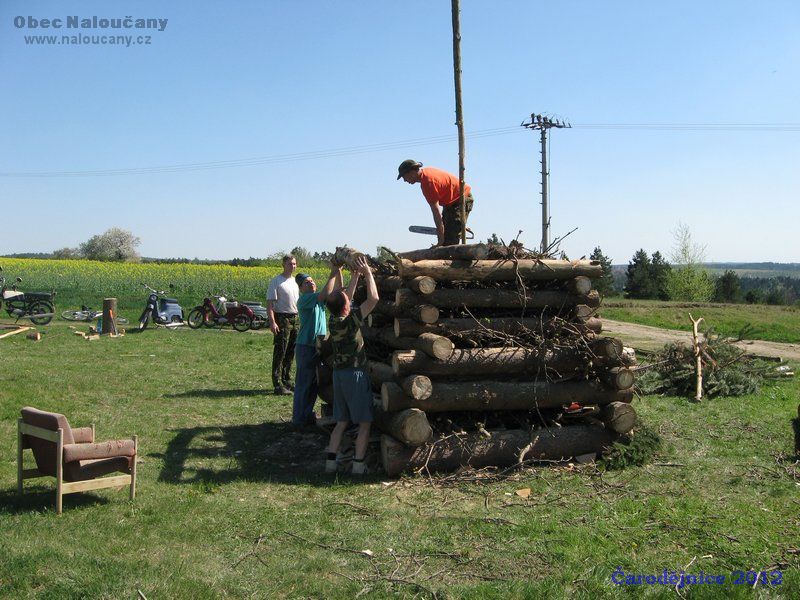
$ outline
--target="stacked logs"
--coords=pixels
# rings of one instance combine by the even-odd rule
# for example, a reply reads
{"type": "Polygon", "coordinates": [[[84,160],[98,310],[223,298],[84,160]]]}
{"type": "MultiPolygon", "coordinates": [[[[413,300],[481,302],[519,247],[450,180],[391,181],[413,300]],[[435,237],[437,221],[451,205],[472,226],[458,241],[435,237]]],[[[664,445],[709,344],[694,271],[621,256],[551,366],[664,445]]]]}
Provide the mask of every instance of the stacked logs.
{"type": "MultiPolygon", "coordinates": [[[[595,261],[570,261],[536,257],[509,249],[476,244],[434,248],[399,254],[391,261],[377,265],[376,278],[381,299],[363,330],[369,358],[369,374],[376,396],[375,424],[382,431],[381,448],[383,466],[390,477],[411,470],[450,471],[463,467],[508,466],[525,460],[556,460],[598,452],[632,429],[636,415],[631,405],[634,378],[620,340],[599,336],[603,325],[595,315],[601,300],[591,281],[602,276],[602,266],[595,261]]],[[[329,373],[320,372],[321,396],[330,402],[329,373]]]]}

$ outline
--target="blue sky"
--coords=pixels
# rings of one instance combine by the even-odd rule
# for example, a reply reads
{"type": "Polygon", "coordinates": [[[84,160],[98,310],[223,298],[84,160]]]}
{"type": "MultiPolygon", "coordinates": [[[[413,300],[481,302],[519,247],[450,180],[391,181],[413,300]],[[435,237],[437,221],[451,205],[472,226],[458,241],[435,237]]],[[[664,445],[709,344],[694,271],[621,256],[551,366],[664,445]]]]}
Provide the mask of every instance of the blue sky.
{"type": "MultiPolygon", "coordinates": [[[[212,258],[264,255],[298,246],[325,251],[345,243],[372,253],[379,244],[401,251],[428,245],[433,239],[406,231],[409,224],[431,225],[430,213],[418,188],[395,180],[397,166],[405,157],[457,172],[450,7],[449,1],[170,1],[2,1],[0,9],[0,204],[3,223],[0,254],[71,247],[114,225],[132,230],[141,238],[143,255],[212,258]],[[150,45],[26,45],[24,35],[100,35],[119,30],[46,30],[15,27],[14,17],[63,18],[69,15],[169,19],[165,31],[149,31],[150,45]],[[248,166],[151,172],[150,167],[234,161],[279,156],[248,166]],[[139,168],[136,174],[64,177],[53,173],[104,171],[139,168]],[[322,158],[295,156],[319,151],[322,158]]],[[[707,260],[799,262],[800,130],[800,3],[793,0],[669,2],[539,2],[462,0],[463,99],[466,130],[498,134],[467,138],[467,178],[477,200],[469,223],[480,239],[494,232],[509,240],[521,229],[527,246],[537,247],[540,237],[538,135],[516,127],[534,111],[567,117],[576,127],[554,132],[550,151],[553,236],[578,228],[560,246],[572,257],[588,255],[597,244],[617,263],[626,263],[637,249],[669,251],[677,222],[688,223],[696,240],[707,244],[707,260]],[[588,124],[795,124],[791,127],[708,130],[597,129],[588,124]]]]}

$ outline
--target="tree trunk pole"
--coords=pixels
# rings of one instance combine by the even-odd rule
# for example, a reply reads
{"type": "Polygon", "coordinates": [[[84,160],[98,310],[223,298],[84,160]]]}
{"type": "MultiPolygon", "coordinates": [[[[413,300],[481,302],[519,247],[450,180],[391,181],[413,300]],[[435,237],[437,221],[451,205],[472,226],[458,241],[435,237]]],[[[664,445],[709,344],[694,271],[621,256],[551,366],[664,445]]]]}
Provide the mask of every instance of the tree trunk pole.
{"type": "Polygon", "coordinates": [[[461,243],[466,244],[466,213],[464,199],[465,177],[465,142],[462,107],[461,72],[461,60],[460,45],[461,41],[460,24],[460,0],[451,0],[453,35],[453,51],[456,124],[458,129],[459,161],[460,204],[461,216],[461,243]]]}
{"type": "Polygon", "coordinates": [[[117,298],[105,298],[103,301],[101,329],[102,334],[106,335],[111,334],[117,334],[117,330],[115,320],[117,313],[117,298]]]}

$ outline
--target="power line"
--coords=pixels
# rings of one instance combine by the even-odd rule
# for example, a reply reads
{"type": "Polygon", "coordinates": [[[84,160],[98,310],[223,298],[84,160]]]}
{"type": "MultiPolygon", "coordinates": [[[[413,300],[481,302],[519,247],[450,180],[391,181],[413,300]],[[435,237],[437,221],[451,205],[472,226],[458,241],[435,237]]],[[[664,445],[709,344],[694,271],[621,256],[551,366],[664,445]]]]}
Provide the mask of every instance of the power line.
{"type": "MultiPolygon", "coordinates": [[[[449,134],[438,136],[306,152],[263,156],[238,159],[153,166],[91,170],[59,171],[0,171],[0,177],[14,178],[100,177],[107,176],[154,174],[186,172],[276,164],[322,159],[448,143],[457,141],[457,135],[449,134]]],[[[573,123],[572,127],[577,130],[608,130],[703,131],[735,132],[740,131],[776,132],[800,132],[800,123],[722,124],[696,123],[591,123],[577,124],[573,123]]],[[[522,131],[518,126],[509,126],[475,131],[466,134],[466,138],[475,139],[513,134],[522,131]]]]}

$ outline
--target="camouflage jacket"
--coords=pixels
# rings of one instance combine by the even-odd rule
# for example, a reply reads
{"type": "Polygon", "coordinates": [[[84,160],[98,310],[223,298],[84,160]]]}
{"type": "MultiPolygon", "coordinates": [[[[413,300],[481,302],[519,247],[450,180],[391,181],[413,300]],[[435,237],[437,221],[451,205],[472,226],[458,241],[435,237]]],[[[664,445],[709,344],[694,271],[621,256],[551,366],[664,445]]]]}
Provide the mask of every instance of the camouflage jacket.
{"type": "Polygon", "coordinates": [[[359,310],[355,309],[350,312],[346,318],[331,316],[328,326],[329,334],[333,349],[333,369],[362,368],[366,367],[367,361],[361,327],[363,322],[359,310]]]}

